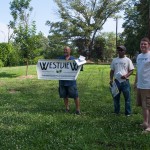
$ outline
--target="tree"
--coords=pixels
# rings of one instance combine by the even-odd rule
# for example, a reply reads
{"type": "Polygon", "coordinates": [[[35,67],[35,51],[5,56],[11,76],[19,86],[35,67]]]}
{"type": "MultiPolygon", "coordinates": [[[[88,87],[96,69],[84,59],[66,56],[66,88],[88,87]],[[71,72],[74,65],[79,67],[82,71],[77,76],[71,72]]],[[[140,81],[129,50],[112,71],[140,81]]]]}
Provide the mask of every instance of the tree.
{"type": "Polygon", "coordinates": [[[14,66],[19,64],[19,56],[12,43],[0,43],[0,66],[14,66]]]}
{"type": "Polygon", "coordinates": [[[1,61],[0,66],[7,66],[8,58],[8,56],[10,52],[10,48],[8,43],[0,43],[0,59],[1,61]]]}
{"type": "Polygon", "coordinates": [[[116,13],[122,9],[126,0],[54,0],[56,3],[58,7],[58,12],[61,19],[61,21],[57,22],[53,22],[47,21],[47,25],[51,26],[50,27],[50,34],[56,34],[61,37],[69,43],[75,40],[76,39],[84,39],[81,41],[85,42],[83,44],[86,49],[88,49],[90,55],[92,53],[94,42],[96,35],[99,31],[101,31],[104,24],[107,20],[109,18],[116,13]]]}
{"type": "Polygon", "coordinates": [[[33,56],[34,51],[38,46],[37,37],[35,36],[36,34],[36,28],[35,21],[30,21],[30,16],[33,9],[30,5],[31,0],[12,0],[14,1],[10,2],[10,6],[11,14],[13,18],[13,21],[10,21],[10,26],[13,30],[14,32],[14,36],[13,36],[15,43],[18,47],[20,49],[20,53],[23,59],[26,63],[27,67],[26,68],[26,76],[28,73],[28,67],[29,61],[33,56]]]}
{"type": "Polygon", "coordinates": [[[49,42],[49,48],[48,46],[45,52],[44,51],[44,56],[46,59],[51,58],[57,58],[58,55],[59,57],[62,53],[62,51],[65,45],[68,45],[68,43],[66,42],[64,37],[59,34],[53,34],[48,36],[49,42]]]}
{"type": "Polygon", "coordinates": [[[122,34],[125,38],[125,44],[127,48],[127,51],[131,58],[137,54],[137,51],[141,51],[139,49],[139,45],[141,38],[145,37],[143,36],[148,36],[149,26],[149,0],[131,0],[130,3],[127,4],[125,11],[125,21],[123,25],[123,26],[125,29],[123,33],[122,34]]]}
{"type": "Polygon", "coordinates": [[[109,61],[113,58],[116,53],[116,38],[115,33],[111,32],[110,33],[106,32],[102,33],[98,36],[95,38],[94,51],[96,51],[92,54],[96,56],[94,57],[100,59],[103,61],[109,61]]]}
{"type": "Polygon", "coordinates": [[[140,29],[142,30],[140,31],[144,33],[143,36],[148,36],[149,32],[148,34],[149,30],[149,12],[150,0],[140,0],[139,3],[135,4],[137,5],[137,11],[139,12],[141,24],[141,28],[140,29]]]}
{"type": "Polygon", "coordinates": [[[105,59],[108,60],[113,58],[116,54],[116,37],[115,33],[111,32],[109,33],[103,33],[102,37],[106,38],[105,39],[105,45],[103,53],[105,59]]]}
{"type": "Polygon", "coordinates": [[[131,5],[127,5],[129,6],[125,9],[125,20],[126,20],[123,25],[124,29],[125,28],[123,33],[122,33],[125,38],[125,45],[127,49],[129,55],[130,54],[132,56],[134,56],[135,52],[137,51],[139,46],[136,43],[140,44],[139,43],[138,39],[137,41],[138,37],[137,39],[138,33],[139,35],[137,28],[138,30],[139,24],[138,25],[139,15],[137,11],[137,7],[133,6],[135,7],[131,7],[131,5]]]}
{"type": "Polygon", "coordinates": [[[36,64],[39,59],[42,59],[47,57],[44,57],[48,55],[46,54],[48,49],[49,49],[49,43],[48,38],[44,36],[42,32],[41,32],[37,35],[36,36],[37,41],[36,39],[36,41],[38,46],[34,51],[34,58],[33,56],[34,60],[34,64],[36,64]]]}

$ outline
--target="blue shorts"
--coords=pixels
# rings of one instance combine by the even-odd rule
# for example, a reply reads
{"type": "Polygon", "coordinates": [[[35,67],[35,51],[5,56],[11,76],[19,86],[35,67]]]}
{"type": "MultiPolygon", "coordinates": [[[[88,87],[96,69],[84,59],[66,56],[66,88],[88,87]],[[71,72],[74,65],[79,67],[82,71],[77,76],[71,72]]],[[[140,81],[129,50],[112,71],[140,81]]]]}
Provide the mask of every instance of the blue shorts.
{"type": "Polygon", "coordinates": [[[74,99],[78,97],[78,93],[77,86],[76,85],[70,86],[64,86],[60,85],[59,88],[59,94],[60,98],[74,98],[74,99]]]}

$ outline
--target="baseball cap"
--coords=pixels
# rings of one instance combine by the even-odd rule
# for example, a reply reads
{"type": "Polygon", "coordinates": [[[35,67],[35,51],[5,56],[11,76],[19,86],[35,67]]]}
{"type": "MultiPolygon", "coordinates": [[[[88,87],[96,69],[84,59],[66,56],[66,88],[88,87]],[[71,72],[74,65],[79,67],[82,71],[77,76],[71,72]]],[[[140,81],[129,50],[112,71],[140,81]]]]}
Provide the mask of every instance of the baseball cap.
{"type": "Polygon", "coordinates": [[[126,51],[126,47],[122,45],[120,46],[118,46],[117,49],[121,49],[125,51],[126,51]]]}

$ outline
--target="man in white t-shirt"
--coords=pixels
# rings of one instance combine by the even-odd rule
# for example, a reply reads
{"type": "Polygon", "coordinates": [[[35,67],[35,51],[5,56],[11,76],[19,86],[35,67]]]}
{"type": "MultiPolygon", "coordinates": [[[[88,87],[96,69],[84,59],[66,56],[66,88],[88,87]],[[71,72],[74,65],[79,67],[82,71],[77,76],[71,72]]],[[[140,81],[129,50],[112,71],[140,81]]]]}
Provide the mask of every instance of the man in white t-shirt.
{"type": "Polygon", "coordinates": [[[137,72],[135,82],[135,87],[137,87],[137,104],[138,106],[142,106],[143,116],[143,123],[140,125],[146,130],[143,132],[149,132],[150,134],[150,50],[149,52],[150,44],[150,40],[147,38],[143,38],[140,43],[141,54],[138,55],[137,60],[137,72]]]}
{"type": "Polygon", "coordinates": [[[132,62],[129,58],[125,56],[126,50],[125,46],[119,46],[118,48],[117,46],[118,57],[113,59],[112,63],[111,63],[110,80],[110,84],[111,86],[113,82],[115,82],[118,88],[119,92],[113,99],[114,99],[114,112],[115,114],[119,114],[120,110],[120,96],[121,92],[123,93],[125,101],[125,114],[126,116],[130,116],[131,112],[131,106],[130,89],[129,76],[133,73],[134,67],[132,62]],[[114,77],[114,81],[113,79],[114,77]]]}

